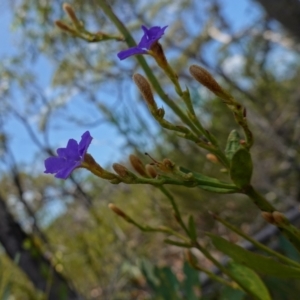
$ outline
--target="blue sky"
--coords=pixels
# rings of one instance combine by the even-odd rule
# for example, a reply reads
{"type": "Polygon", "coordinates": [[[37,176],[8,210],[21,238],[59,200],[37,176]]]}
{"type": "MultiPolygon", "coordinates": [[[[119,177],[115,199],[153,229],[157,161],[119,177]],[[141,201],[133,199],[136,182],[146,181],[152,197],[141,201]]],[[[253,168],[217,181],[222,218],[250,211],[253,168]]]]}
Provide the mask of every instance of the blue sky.
{"type": "MultiPolygon", "coordinates": [[[[93,154],[98,161],[104,164],[114,162],[122,157],[119,148],[122,145],[123,139],[112,126],[104,125],[99,129],[92,129],[90,130],[94,140],[90,148],[89,152],[93,154]]],[[[35,161],[37,148],[32,143],[28,142],[28,134],[22,125],[15,120],[11,120],[6,126],[11,138],[12,146],[17,161],[26,163],[35,161]]],[[[249,9],[253,3],[246,0],[237,1],[231,0],[225,0],[225,13],[232,22],[233,26],[238,28],[245,25],[255,19],[257,14],[258,10],[254,9],[249,9]]],[[[2,58],[17,50],[16,46],[16,40],[17,36],[10,29],[10,24],[12,19],[11,12],[5,4],[0,4],[1,13],[0,24],[0,40],[6,43],[1,43],[0,54],[2,58]]],[[[51,92],[51,78],[54,68],[53,62],[48,61],[45,57],[40,57],[32,67],[38,75],[39,85],[43,87],[45,93],[51,92]]],[[[90,128],[78,129],[66,126],[63,130],[52,131],[50,135],[51,144],[55,146],[65,146],[69,138],[74,138],[79,140],[82,133],[90,128]]],[[[43,161],[35,162],[35,167],[38,173],[43,170],[43,161]]],[[[22,95],[18,95],[18,100],[22,101],[22,95]]],[[[73,106],[74,113],[76,113],[76,107],[73,106]]]]}
{"type": "MultiPolygon", "coordinates": [[[[98,128],[75,128],[70,125],[66,124],[62,131],[60,126],[51,131],[50,138],[52,147],[64,147],[70,137],[80,141],[80,137],[85,130],[89,130],[94,139],[89,149],[89,153],[93,155],[100,164],[105,165],[120,161],[124,156],[124,149],[121,148],[124,141],[124,138],[118,134],[115,128],[109,125],[103,125],[98,128]]],[[[37,148],[30,140],[27,132],[21,124],[12,118],[5,126],[10,137],[13,152],[17,161],[26,165],[38,175],[44,171],[43,157],[37,155],[37,148]]],[[[235,28],[245,27],[256,19],[260,12],[258,8],[252,1],[246,0],[224,0],[225,10],[226,17],[231,21],[231,25],[235,28]]],[[[12,18],[11,13],[6,4],[2,2],[0,6],[1,15],[0,20],[0,40],[2,41],[0,49],[0,62],[5,63],[5,57],[7,57],[12,53],[18,51],[17,44],[17,36],[10,30],[10,26],[12,18]]],[[[51,86],[52,75],[55,68],[55,65],[44,57],[41,56],[32,67],[36,71],[38,79],[38,83],[43,89],[46,94],[51,97],[53,90],[51,86]]],[[[49,203],[46,209],[48,217],[45,219],[41,216],[46,223],[64,210],[64,205],[62,201],[58,200],[49,203]]],[[[77,99],[74,96],[71,107],[72,113],[76,114],[82,105],[75,106],[79,103],[85,99],[77,99]]],[[[22,94],[17,92],[17,97],[15,105],[22,105],[22,94]]],[[[210,53],[211,48],[207,53],[207,59],[213,62],[214,58],[210,53]]],[[[114,100],[108,93],[106,99],[110,102],[114,100]]],[[[33,123],[34,121],[34,116],[27,116],[33,123]]],[[[185,24],[193,30],[193,24],[185,24]]],[[[37,129],[34,130],[40,137],[41,135],[37,129]]],[[[134,94],[134,88],[129,92],[134,94]]],[[[1,86],[1,77],[0,79],[0,88],[1,86]]]]}

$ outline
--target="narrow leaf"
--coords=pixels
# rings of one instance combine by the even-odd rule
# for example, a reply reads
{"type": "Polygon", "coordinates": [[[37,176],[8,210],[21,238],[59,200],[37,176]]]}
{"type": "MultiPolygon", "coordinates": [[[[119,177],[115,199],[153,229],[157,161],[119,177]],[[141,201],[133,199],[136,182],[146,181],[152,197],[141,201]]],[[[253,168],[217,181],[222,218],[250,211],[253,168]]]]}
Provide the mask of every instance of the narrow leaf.
{"type": "Polygon", "coordinates": [[[235,289],[228,286],[224,286],[218,300],[243,300],[246,295],[247,294],[243,291],[239,289],[235,289]]]}
{"type": "Polygon", "coordinates": [[[215,247],[222,252],[230,257],[235,261],[246,266],[259,273],[262,274],[279,278],[296,278],[300,279],[300,268],[296,268],[282,264],[272,258],[263,256],[259,254],[253,253],[216,235],[208,233],[215,247]]]}
{"type": "Polygon", "coordinates": [[[260,278],[254,271],[247,267],[243,265],[234,262],[230,262],[228,265],[228,269],[232,276],[236,281],[238,283],[247,288],[247,292],[252,294],[256,299],[265,300],[271,300],[269,292],[264,284],[260,278]]]}
{"type": "Polygon", "coordinates": [[[230,176],[232,180],[236,185],[237,186],[241,188],[249,184],[251,179],[253,167],[252,162],[251,156],[248,150],[244,149],[245,148],[241,148],[235,152],[232,158],[231,163],[230,172],[230,176]]]}
{"type": "Polygon", "coordinates": [[[185,296],[185,299],[192,300],[197,300],[200,299],[196,296],[195,291],[199,291],[197,292],[200,293],[200,287],[199,272],[194,269],[186,262],[185,261],[183,269],[185,277],[184,282],[183,280],[182,286],[183,292],[185,296]]]}
{"type": "Polygon", "coordinates": [[[232,130],[229,135],[227,141],[226,147],[225,150],[225,154],[228,159],[231,160],[234,154],[240,147],[240,137],[239,133],[235,130],[232,130]]]}

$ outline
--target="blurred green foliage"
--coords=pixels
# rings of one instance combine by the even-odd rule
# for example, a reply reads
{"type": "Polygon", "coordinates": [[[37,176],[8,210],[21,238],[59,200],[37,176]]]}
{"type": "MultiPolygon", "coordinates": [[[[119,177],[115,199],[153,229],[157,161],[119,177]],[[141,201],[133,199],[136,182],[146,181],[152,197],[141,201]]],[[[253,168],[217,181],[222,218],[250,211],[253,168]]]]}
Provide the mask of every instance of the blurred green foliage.
{"type": "MultiPolygon", "coordinates": [[[[207,160],[203,151],[172,133],[161,130],[150,118],[144,103],[138,97],[129,78],[139,68],[134,60],[124,65],[117,64],[116,52],[125,46],[118,42],[91,44],[67,36],[52,25],[56,19],[66,19],[61,7],[63,2],[22,0],[8,5],[13,18],[12,27],[16,37],[17,51],[6,56],[0,63],[1,82],[9,82],[9,87],[0,91],[1,100],[4,104],[1,112],[1,157],[3,164],[0,181],[0,189],[9,209],[26,230],[34,235],[36,241],[55,267],[56,271],[64,275],[86,299],[248,299],[241,292],[215,284],[213,291],[202,297],[197,281],[197,274],[185,263],[180,249],[163,243],[164,235],[142,233],[113,214],[106,206],[112,201],[140,222],[156,226],[169,223],[176,231],[179,227],[166,200],[153,186],[109,186],[83,171],[77,171],[71,181],[62,182],[46,176],[40,176],[43,160],[55,146],[48,137],[59,131],[90,127],[100,132],[103,124],[109,124],[123,139],[119,151],[122,162],[126,166],[128,153],[135,153],[146,163],[152,162],[141,153],[147,151],[158,160],[167,157],[182,167],[224,180],[228,176],[220,171],[220,166],[207,160]],[[19,136],[13,134],[3,125],[14,117],[29,133],[25,143],[33,143],[37,150],[33,162],[21,164],[15,161],[11,142],[19,136]],[[39,79],[41,70],[35,70],[34,65],[41,58],[52,64],[47,76],[52,94],[45,93],[45,88],[39,79]],[[53,202],[62,204],[60,215],[52,217],[48,207],[53,202]],[[30,215],[20,199],[27,194],[35,220],[30,215]],[[48,244],[43,242],[34,229],[36,223],[48,237],[48,244]],[[23,190],[20,196],[12,170],[19,174],[23,190]],[[35,122],[27,121],[30,115],[37,117],[35,122]]],[[[247,107],[248,118],[255,135],[253,181],[272,203],[282,210],[297,205],[300,197],[299,120],[300,108],[299,85],[299,57],[294,48],[287,49],[265,39],[263,34],[267,29],[276,32],[280,29],[260,12],[261,22],[254,22],[248,27],[257,29],[258,35],[245,34],[227,44],[219,44],[209,33],[209,28],[218,28],[233,36],[238,33],[222,13],[223,6],[215,0],[210,4],[199,1],[140,1],[109,1],[116,13],[138,38],[140,24],[153,25],[164,17],[171,22],[163,45],[174,67],[185,84],[189,85],[197,114],[206,126],[221,141],[224,149],[230,131],[237,128],[231,114],[220,100],[205,91],[187,75],[188,65],[194,62],[204,65],[213,71],[228,90],[247,107]],[[284,69],[274,70],[274,63],[280,58],[280,52],[295,58],[281,63],[284,69]],[[241,63],[226,70],[224,66],[231,57],[241,58],[241,63]],[[197,30],[192,32],[186,23],[187,15],[197,30]],[[204,54],[211,50],[210,57],[204,54]]],[[[182,211],[194,216],[198,236],[214,255],[220,256],[209,243],[203,232],[209,231],[238,242],[239,237],[213,221],[207,210],[219,214],[249,234],[259,231],[265,224],[252,203],[242,196],[215,195],[196,188],[171,187],[171,192],[175,195],[182,211]]],[[[47,297],[32,286],[22,271],[2,252],[0,256],[0,298],[5,299],[43,299],[47,297]]],[[[71,1],[78,15],[92,31],[103,30],[113,34],[118,33],[98,7],[96,2],[71,1]]],[[[274,299],[294,299],[300,294],[297,281],[263,278],[274,299]]],[[[175,96],[168,82],[149,58],[150,63],[168,94],[175,96]]],[[[300,260],[291,247],[281,242],[281,250],[300,260]]],[[[169,119],[179,122],[165,106],[169,119]]],[[[207,268],[212,266],[200,256],[200,260],[207,268]]]]}

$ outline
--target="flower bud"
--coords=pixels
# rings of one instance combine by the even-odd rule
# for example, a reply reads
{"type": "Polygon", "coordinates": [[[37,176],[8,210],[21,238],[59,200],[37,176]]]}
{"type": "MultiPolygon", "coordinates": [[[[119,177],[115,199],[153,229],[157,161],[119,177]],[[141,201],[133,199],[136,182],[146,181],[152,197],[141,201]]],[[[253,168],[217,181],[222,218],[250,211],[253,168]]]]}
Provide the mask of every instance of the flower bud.
{"type": "Polygon", "coordinates": [[[263,211],[261,214],[264,219],[269,223],[271,224],[275,224],[275,221],[271,212],[269,212],[263,211]]]}
{"type": "Polygon", "coordinates": [[[206,156],[207,159],[213,163],[219,163],[219,161],[216,155],[212,154],[213,153],[208,153],[206,156]]]}
{"type": "Polygon", "coordinates": [[[140,91],[144,99],[151,110],[157,110],[157,106],[155,101],[154,98],[152,90],[150,85],[146,78],[144,77],[140,74],[137,73],[133,75],[133,79],[135,83],[140,91]]]}
{"type": "Polygon", "coordinates": [[[129,157],[130,162],[135,171],[139,174],[144,177],[148,177],[148,175],[146,171],[145,167],[140,159],[136,156],[132,154],[129,157]]]}
{"type": "Polygon", "coordinates": [[[287,218],[284,216],[285,215],[277,211],[274,211],[272,214],[274,220],[276,224],[280,225],[281,224],[288,224],[288,222],[287,218]]]}
{"type": "Polygon", "coordinates": [[[148,175],[153,178],[156,178],[157,177],[157,173],[155,169],[152,165],[148,164],[145,166],[145,167],[148,175]]]}
{"type": "Polygon", "coordinates": [[[63,6],[64,11],[66,12],[76,27],[80,24],[80,23],[76,16],[75,12],[73,8],[70,4],[66,3],[64,3],[63,6]]]}
{"type": "Polygon", "coordinates": [[[196,80],[207,88],[216,95],[221,97],[225,95],[225,92],[209,72],[205,69],[201,67],[196,65],[192,65],[189,69],[191,74],[196,80]]]}
{"type": "Polygon", "coordinates": [[[121,177],[125,177],[129,175],[128,169],[122,165],[117,163],[114,163],[113,166],[114,171],[121,177]]]}
{"type": "Polygon", "coordinates": [[[54,22],[57,27],[66,32],[68,32],[72,34],[76,34],[76,31],[63,22],[59,20],[57,20],[54,22]]]}
{"type": "Polygon", "coordinates": [[[166,159],[163,159],[162,163],[164,166],[165,167],[170,170],[172,170],[175,165],[170,159],[164,158],[166,159]]]}
{"type": "Polygon", "coordinates": [[[111,203],[108,206],[112,211],[127,221],[130,222],[131,220],[124,212],[115,205],[111,203]]]}

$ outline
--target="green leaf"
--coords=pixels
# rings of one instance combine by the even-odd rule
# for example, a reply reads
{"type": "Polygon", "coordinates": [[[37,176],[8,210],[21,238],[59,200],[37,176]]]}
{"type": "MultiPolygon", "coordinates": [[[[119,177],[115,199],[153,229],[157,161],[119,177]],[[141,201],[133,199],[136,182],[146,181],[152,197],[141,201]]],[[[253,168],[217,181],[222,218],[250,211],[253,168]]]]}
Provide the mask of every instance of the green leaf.
{"type": "Polygon", "coordinates": [[[225,150],[225,154],[228,159],[231,160],[234,154],[240,147],[240,137],[239,133],[235,130],[232,130],[229,135],[227,141],[226,147],[225,150]]]}
{"type": "Polygon", "coordinates": [[[180,300],[178,295],[179,289],[179,283],[176,277],[173,273],[169,267],[159,268],[153,265],[147,260],[143,260],[141,265],[143,273],[149,285],[152,289],[155,295],[160,299],[167,300],[169,299],[180,300]]]}
{"type": "Polygon", "coordinates": [[[279,236],[279,246],[281,250],[282,248],[283,253],[288,257],[294,260],[295,261],[300,262],[300,255],[299,253],[291,242],[287,240],[283,235],[279,236]]]}
{"type": "Polygon", "coordinates": [[[241,148],[235,152],[232,158],[231,163],[230,172],[230,176],[232,180],[236,185],[237,186],[241,188],[249,184],[251,180],[252,173],[253,167],[250,152],[243,148],[241,148]]]}
{"type": "Polygon", "coordinates": [[[247,267],[246,267],[235,262],[229,262],[227,268],[228,270],[231,275],[235,280],[238,283],[243,287],[244,287],[247,292],[252,295],[257,299],[262,300],[271,300],[269,292],[262,281],[256,273],[247,267]]]}
{"type": "Polygon", "coordinates": [[[224,286],[220,295],[218,299],[219,300],[242,300],[246,296],[245,292],[239,289],[235,289],[228,286],[224,286]]]}
{"type": "Polygon", "coordinates": [[[247,267],[243,265],[234,262],[230,262],[228,265],[228,269],[233,278],[242,286],[247,288],[247,292],[254,296],[255,297],[260,300],[271,300],[269,292],[264,284],[260,278],[254,271],[247,267]]]}
{"type": "Polygon", "coordinates": [[[151,287],[152,289],[156,289],[154,288],[159,285],[159,279],[156,277],[155,272],[155,268],[153,264],[152,264],[147,260],[143,259],[141,262],[141,268],[142,272],[146,278],[146,279],[148,283],[151,287]]]}
{"type": "Polygon", "coordinates": [[[223,182],[211,177],[198,173],[190,171],[190,170],[183,167],[179,167],[180,172],[181,172],[185,174],[190,174],[192,175],[192,179],[196,181],[198,184],[197,186],[202,189],[205,190],[217,193],[235,193],[239,192],[239,190],[235,185],[228,183],[223,182]]]}
{"type": "Polygon", "coordinates": [[[222,188],[214,187],[203,185],[198,185],[198,187],[204,190],[211,192],[213,192],[221,194],[230,194],[239,192],[239,189],[235,188],[236,189],[228,188],[222,188]]]}
{"type": "Polygon", "coordinates": [[[190,236],[193,242],[194,241],[197,239],[197,235],[195,222],[193,216],[191,215],[189,216],[188,227],[190,236]]]}
{"type": "Polygon", "coordinates": [[[160,284],[157,288],[156,290],[157,294],[161,296],[162,299],[167,300],[172,299],[176,300],[180,300],[180,297],[178,296],[179,288],[179,283],[176,277],[169,267],[159,268],[156,267],[156,272],[155,272],[157,276],[160,280],[160,284]]]}
{"type": "Polygon", "coordinates": [[[253,253],[216,235],[208,233],[215,247],[222,252],[230,257],[235,261],[246,266],[259,273],[262,274],[279,278],[296,278],[300,279],[300,269],[285,265],[269,257],[266,257],[259,254],[253,253]]]}
{"type": "Polygon", "coordinates": [[[185,296],[184,300],[185,299],[192,300],[196,300],[200,299],[195,295],[195,290],[198,290],[200,294],[200,289],[199,272],[192,268],[189,264],[190,263],[185,262],[184,265],[183,270],[185,277],[185,278],[182,284],[182,291],[185,296]]]}

